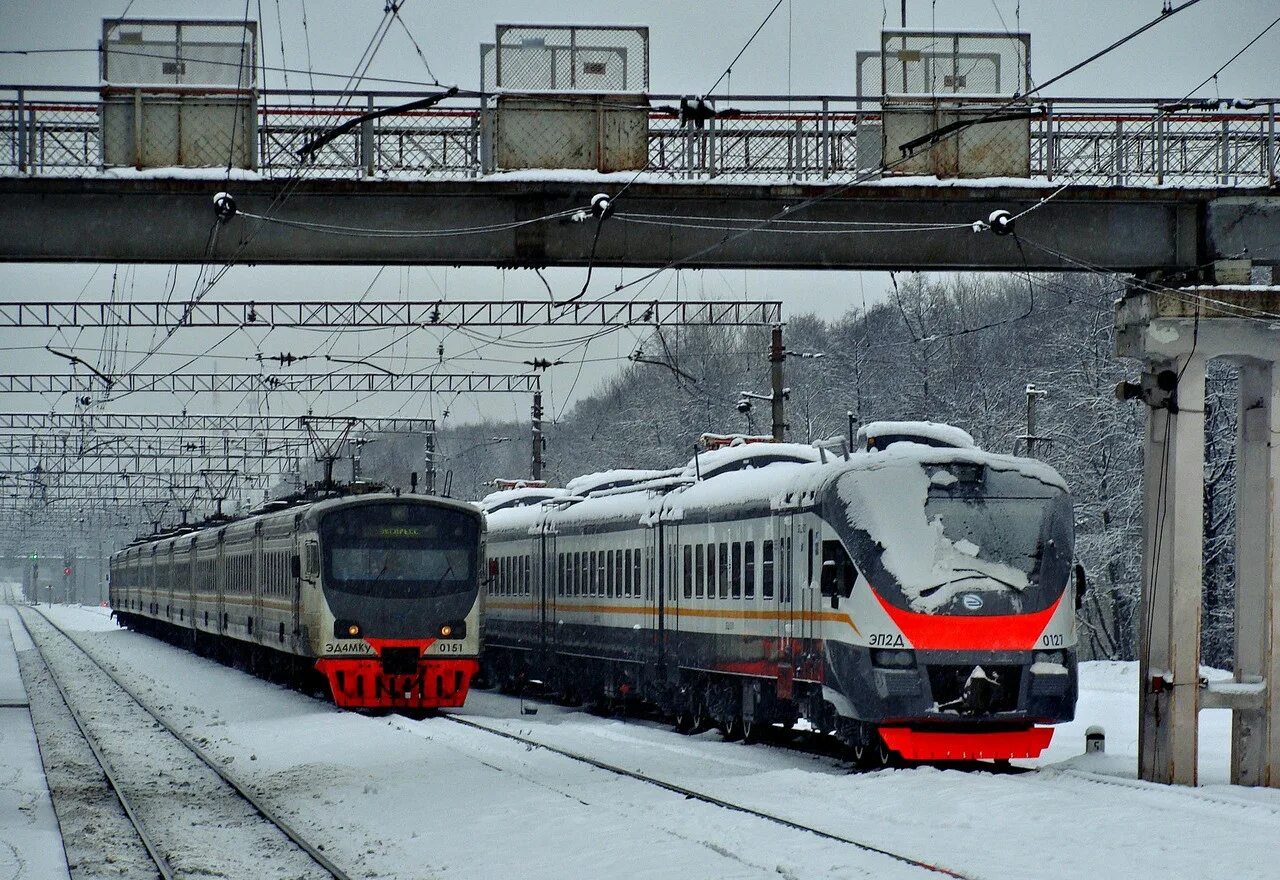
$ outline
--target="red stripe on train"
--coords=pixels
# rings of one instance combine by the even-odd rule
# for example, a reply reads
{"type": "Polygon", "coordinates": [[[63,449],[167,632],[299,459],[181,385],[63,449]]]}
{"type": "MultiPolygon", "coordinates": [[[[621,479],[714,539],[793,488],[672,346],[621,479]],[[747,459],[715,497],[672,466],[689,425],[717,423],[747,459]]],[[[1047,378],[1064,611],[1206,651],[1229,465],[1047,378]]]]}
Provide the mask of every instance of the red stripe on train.
{"type": "Polygon", "coordinates": [[[1039,612],[1015,615],[969,616],[923,614],[894,607],[872,589],[877,599],[898,628],[916,650],[1028,650],[1034,648],[1041,634],[1062,601],[1062,595],[1048,608],[1039,612]]]}

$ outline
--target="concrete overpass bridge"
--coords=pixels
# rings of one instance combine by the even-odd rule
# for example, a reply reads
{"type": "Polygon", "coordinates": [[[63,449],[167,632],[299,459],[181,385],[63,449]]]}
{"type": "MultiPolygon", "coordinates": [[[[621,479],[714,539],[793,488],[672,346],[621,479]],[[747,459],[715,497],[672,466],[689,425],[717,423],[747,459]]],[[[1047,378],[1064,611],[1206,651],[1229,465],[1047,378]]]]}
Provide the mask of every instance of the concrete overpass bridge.
{"type": "Polygon", "coordinates": [[[361,91],[339,106],[337,91],[262,93],[252,133],[254,171],[105,169],[97,88],[0,87],[0,259],[11,261],[204,262],[540,266],[589,264],[620,267],[981,270],[1106,270],[1211,278],[1214,261],[1243,258],[1261,266],[1280,264],[1280,199],[1274,100],[1196,104],[1156,99],[1044,99],[1030,109],[1029,179],[938,179],[884,175],[880,99],[854,96],[735,96],[719,99],[719,114],[700,127],[680,121],[676,95],[648,95],[648,165],[643,172],[501,171],[485,145],[487,95],[463,93],[431,108],[364,121],[317,151],[311,164],[299,165],[298,150],[316,134],[369,112],[404,104],[429,93],[361,91]],[[594,222],[575,223],[572,215],[600,192],[614,195],[626,188],[597,240],[594,222]],[[1018,241],[973,233],[972,225],[999,208],[1020,215],[1018,241]],[[213,234],[212,195],[231,191],[242,213],[213,234]]]}

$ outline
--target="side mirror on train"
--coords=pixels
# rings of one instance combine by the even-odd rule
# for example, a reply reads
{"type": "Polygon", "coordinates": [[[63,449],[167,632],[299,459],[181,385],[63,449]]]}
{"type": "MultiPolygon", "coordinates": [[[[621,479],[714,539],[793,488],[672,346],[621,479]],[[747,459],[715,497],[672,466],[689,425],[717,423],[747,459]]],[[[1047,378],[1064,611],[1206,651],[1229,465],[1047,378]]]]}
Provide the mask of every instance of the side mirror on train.
{"type": "Polygon", "coordinates": [[[823,561],[821,568],[820,591],[823,596],[835,597],[838,593],[838,589],[839,579],[837,561],[829,559],[823,561]]]}
{"type": "Polygon", "coordinates": [[[1083,606],[1084,597],[1088,591],[1088,583],[1086,573],[1082,564],[1076,563],[1074,567],[1075,591],[1075,601],[1076,609],[1079,610],[1083,606]]]}
{"type": "Polygon", "coordinates": [[[298,554],[292,555],[290,560],[291,570],[291,576],[296,579],[300,578],[302,573],[301,558],[298,554]]]}

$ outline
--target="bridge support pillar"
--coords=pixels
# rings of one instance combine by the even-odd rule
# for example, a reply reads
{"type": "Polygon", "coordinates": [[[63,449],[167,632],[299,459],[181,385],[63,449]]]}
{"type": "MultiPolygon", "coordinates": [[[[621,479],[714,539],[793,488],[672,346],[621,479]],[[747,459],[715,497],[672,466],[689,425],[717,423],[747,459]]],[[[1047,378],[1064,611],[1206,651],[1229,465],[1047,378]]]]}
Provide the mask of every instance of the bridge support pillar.
{"type": "Polygon", "coordinates": [[[1139,615],[1140,703],[1139,775],[1150,781],[1194,785],[1197,779],[1198,713],[1201,708],[1233,709],[1233,782],[1280,787],[1280,365],[1280,331],[1258,315],[1280,312],[1280,288],[1201,288],[1133,291],[1117,305],[1117,353],[1144,361],[1142,381],[1122,385],[1123,397],[1140,399],[1150,407],[1144,451],[1144,546],[1142,603],[1139,615]],[[1239,365],[1240,386],[1239,432],[1237,437],[1236,630],[1234,682],[1202,682],[1199,673],[1203,563],[1205,370],[1212,359],[1221,357],[1239,365]]]}
{"type": "Polygon", "coordinates": [[[1235,680],[1248,695],[1257,697],[1236,710],[1233,717],[1232,783],[1280,787],[1280,688],[1266,686],[1280,680],[1280,504],[1280,364],[1250,358],[1240,361],[1236,486],[1236,505],[1235,680]]]}

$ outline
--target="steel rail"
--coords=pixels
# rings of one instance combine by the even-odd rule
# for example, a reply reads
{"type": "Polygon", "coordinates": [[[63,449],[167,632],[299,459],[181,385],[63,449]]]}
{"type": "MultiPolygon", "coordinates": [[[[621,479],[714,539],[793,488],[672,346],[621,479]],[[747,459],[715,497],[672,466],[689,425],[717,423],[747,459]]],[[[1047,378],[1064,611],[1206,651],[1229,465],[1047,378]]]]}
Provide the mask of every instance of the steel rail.
{"type": "Polygon", "coordinates": [[[73,705],[63,684],[45,655],[44,647],[35,637],[22,612],[18,607],[18,617],[58,693],[80,734],[91,751],[111,790],[138,836],[141,843],[164,880],[174,880],[175,874],[166,857],[161,852],[134,808],[130,799],[117,779],[114,769],[105,755],[95,735],[90,732],[80,713],[73,705]]]}
{"type": "Polygon", "coordinates": [[[918,868],[958,880],[977,880],[971,875],[927,862],[867,843],[820,829],[780,816],[720,798],[710,794],[660,779],[516,734],[494,728],[476,721],[449,713],[442,713],[440,717],[466,727],[482,731],[535,748],[539,748],[577,762],[620,776],[632,779],[698,801],[753,816],[781,826],[812,834],[819,837],[841,843],[918,868]]]}
{"type": "MultiPolygon", "coordinates": [[[[75,638],[56,624],[41,609],[35,608],[36,613],[53,629],[73,645],[136,704],[210,769],[239,796],[250,805],[266,820],[278,828],[291,841],[309,856],[336,880],[355,880],[352,876],[332,862],[324,853],[301,836],[285,819],[274,812],[255,795],[200,748],[184,733],[164,718],[103,664],[75,638]]],[[[172,877],[171,872],[166,878],[172,877]]]]}

